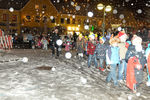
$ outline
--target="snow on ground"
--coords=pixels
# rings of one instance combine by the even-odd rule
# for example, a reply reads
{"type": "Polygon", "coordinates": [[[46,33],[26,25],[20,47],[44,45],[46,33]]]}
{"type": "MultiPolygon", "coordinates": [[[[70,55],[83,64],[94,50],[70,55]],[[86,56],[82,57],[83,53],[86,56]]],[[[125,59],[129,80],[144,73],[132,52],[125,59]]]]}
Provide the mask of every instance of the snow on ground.
{"type": "Polygon", "coordinates": [[[122,84],[118,87],[114,87],[113,84],[106,84],[105,82],[106,76],[108,72],[101,72],[93,66],[91,68],[87,68],[87,65],[85,60],[81,61],[74,57],[70,60],[66,60],[64,56],[65,55],[61,55],[59,59],[52,58],[50,50],[46,51],[42,50],[25,50],[17,49],[19,50],[14,50],[3,53],[3,54],[0,58],[0,100],[126,100],[130,99],[135,100],[146,100],[150,99],[150,87],[145,86],[146,79],[146,77],[144,82],[138,90],[140,94],[140,96],[138,96],[139,94],[134,94],[124,85],[126,84],[122,84]],[[3,62],[3,61],[22,58],[22,57],[26,57],[30,58],[28,63],[24,63],[20,61],[7,62],[3,62]],[[42,69],[38,69],[37,67],[41,67],[42,66],[46,66],[50,68],[46,70],[42,69]]]}

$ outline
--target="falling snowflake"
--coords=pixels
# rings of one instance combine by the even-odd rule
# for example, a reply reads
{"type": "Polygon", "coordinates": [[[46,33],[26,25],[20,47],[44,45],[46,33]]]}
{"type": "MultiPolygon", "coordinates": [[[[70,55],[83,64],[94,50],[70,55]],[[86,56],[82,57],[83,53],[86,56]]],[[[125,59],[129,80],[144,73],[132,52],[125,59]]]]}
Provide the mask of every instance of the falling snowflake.
{"type": "Polygon", "coordinates": [[[141,11],[143,10],[139,9],[138,8],[137,13],[141,14],[143,12],[141,11]]]}
{"type": "Polygon", "coordinates": [[[78,12],[79,11],[81,7],[80,6],[76,6],[75,8],[78,12]]]}
{"type": "Polygon", "coordinates": [[[89,19],[87,19],[87,24],[89,21],[89,19]]]}
{"type": "Polygon", "coordinates": [[[10,7],[9,11],[12,12],[14,11],[14,8],[12,7],[10,7]]]}
{"type": "Polygon", "coordinates": [[[74,2],[71,2],[72,7],[74,4],[74,2]]]}
{"type": "Polygon", "coordinates": [[[54,16],[50,16],[51,21],[53,18],[54,20],[54,16]]]}
{"type": "Polygon", "coordinates": [[[124,19],[124,15],[122,13],[119,17],[120,19],[124,19]]]}
{"type": "Polygon", "coordinates": [[[72,18],[75,18],[75,15],[73,15],[72,18]]]}
{"type": "Polygon", "coordinates": [[[57,0],[57,3],[60,3],[60,0],[57,0]]]}
{"type": "Polygon", "coordinates": [[[126,23],[126,20],[123,20],[123,23],[126,23]]]}
{"type": "Polygon", "coordinates": [[[93,12],[88,12],[88,17],[93,17],[93,12]]]}
{"type": "Polygon", "coordinates": [[[113,14],[117,14],[118,12],[115,8],[113,11],[113,14]]]}

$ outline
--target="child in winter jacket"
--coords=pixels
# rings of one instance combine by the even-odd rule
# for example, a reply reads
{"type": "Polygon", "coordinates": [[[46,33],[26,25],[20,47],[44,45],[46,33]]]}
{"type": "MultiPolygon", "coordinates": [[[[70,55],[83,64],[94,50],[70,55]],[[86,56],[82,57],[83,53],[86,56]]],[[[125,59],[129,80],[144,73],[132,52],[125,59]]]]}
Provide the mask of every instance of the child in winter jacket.
{"type": "Polygon", "coordinates": [[[118,70],[118,80],[119,82],[123,82],[123,79],[126,80],[126,72],[127,66],[126,68],[127,64],[125,60],[125,56],[127,51],[126,42],[127,38],[128,38],[126,33],[124,32],[126,31],[121,31],[118,33],[118,37],[120,41],[118,44],[118,46],[120,49],[119,54],[120,52],[120,62],[118,70]],[[124,78],[123,76],[124,73],[124,78]]]}
{"type": "Polygon", "coordinates": [[[83,58],[84,49],[83,45],[84,43],[82,34],[79,34],[79,37],[77,39],[77,44],[76,42],[77,50],[78,58],[81,59],[83,58]]]}
{"type": "Polygon", "coordinates": [[[98,40],[100,40],[96,47],[95,54],[96,52],[96,56],[100,63],[99,68],[101,71],[104,71],[104,65],[103,64],[105,60],[106,56],[106,52],[107,46],[104,44],[106,39],[104,37],[100,37],[100,39],[98,40]]]}
{"type": "Polygon", "coordinates": [[[90,34],[89,36],[89,40],[87,48],[87,54],[89,55],[88,58],[88,67],[92,66],[91,65],[92,60],[94,60],[95,66],[97,69],[97,63],[96,54],[94,53],[96,48],[96,46],[94,41],[95,35],[94,34],[90,34]]]}
{"type": "Polygon", "coordinates": [[[87,55],[87,51],[88,41],[88,37],[86,35],[84,38],[83,48],[84,46],[84,54],[86,55],[85,58],[87,55]]]}
{"type": "Polygon", "coordinates": [[[69,39],[69,37],[64,44],[65,48],[65,51],[68,52],[70,51],[71,47],[72,47],[71,42],[69,39]]]}
{"type": "Polygon", "coordinates": [[[44,36],[41,41],[42,45],[43,45],[43,49],[48,50],[48,42],[44,36]]]}
{"type": "Polygon", "coordinates": [[[106,81],[107,83],[111,81],[111,79],[113,79],[114,85],[117,86],[118,84],[117,80],[116,71],[117,64],[118,64],[120,60],[119,53],[119,49],[118,45],[119,39],[114,37],[115,38],[111,38],[109,42],[110,44],[110,45],[107,50],[106,53],[106,62],[108,65],[109,63],[111,67],[110,70],[109,74],[107,76],[106,81]]]}
{"type": "Polygon", "coordinates": [[[127,68],[126,83],[127,87],[130,88],[135,94],[138,85],[141,83],[142,83],[143,75],[143,70],[144,66],[146,63],[145,51],[143,50],[142,45],[142,39],[139,37],[135,35],[134,37],[133,35],[132,41],[132,45],[130,46],[129,47],[127,52],[126,55],[125,59],[127,63],[127,68]]]}

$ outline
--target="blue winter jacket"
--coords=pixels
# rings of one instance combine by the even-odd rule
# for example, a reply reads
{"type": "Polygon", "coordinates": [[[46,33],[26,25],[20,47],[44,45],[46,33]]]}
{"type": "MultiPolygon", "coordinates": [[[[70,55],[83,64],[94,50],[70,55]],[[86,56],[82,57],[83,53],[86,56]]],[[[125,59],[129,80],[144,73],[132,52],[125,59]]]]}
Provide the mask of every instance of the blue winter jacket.
{"type": "Polygon", "coordinates": [[[106,53],[107,57],[106,63],[109,64],[119,64],[120,62],[119,49],[119,47],[117,47],[109,46],[107,50],[107,55],[106,53]],[[109,59],[109,60],[108,61],[108,59],[109,59]],[[111,62],[108,62],[109,61],[111,62]]]}

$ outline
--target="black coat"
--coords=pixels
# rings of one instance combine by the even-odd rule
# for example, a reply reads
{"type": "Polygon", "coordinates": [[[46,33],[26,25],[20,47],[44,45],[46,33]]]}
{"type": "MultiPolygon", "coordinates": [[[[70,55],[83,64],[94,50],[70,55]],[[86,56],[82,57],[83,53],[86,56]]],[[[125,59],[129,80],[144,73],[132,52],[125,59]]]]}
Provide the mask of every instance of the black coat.
{"type": "Polygon", "coordinates": [[[52,39],[51,37],[52,41],[52,45],[56,47],[58,46],[56,42],[56,41],[60,39],[60,35],[57,33],[58,34],[54,33],[52,35],[52,39]]]}

